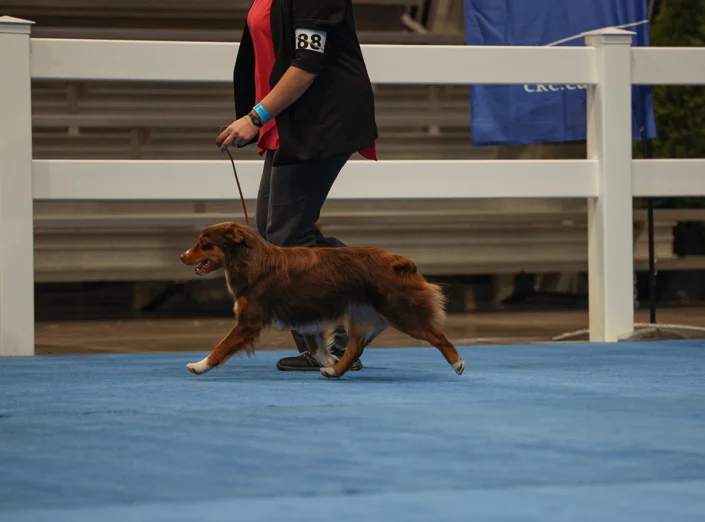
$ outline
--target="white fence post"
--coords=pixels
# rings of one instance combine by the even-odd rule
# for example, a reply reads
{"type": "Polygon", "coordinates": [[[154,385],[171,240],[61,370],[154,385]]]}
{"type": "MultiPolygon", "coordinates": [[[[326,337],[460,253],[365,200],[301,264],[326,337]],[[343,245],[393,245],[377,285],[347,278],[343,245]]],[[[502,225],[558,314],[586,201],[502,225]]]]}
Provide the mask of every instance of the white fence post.
{"type": "Polygon", "coordinates": [[[632,181],[631,176],[632,147],[631,90],[631,40],[635,33],[617,29],[604,29],[586,34],[586,44],[597,49],[596,63],[599,84],[588,87],[587,112],[588,158],[598,160],[598,197],[588,198],[589,323],[591,341],[612,342],[633,332],[634,323],[633,276],[632,181]]]}
{"type": "Polygon", "coordinates": [[[32,158],[30,51],[30,27],[33,22],[5,16],[0,18],[0,355],[34,355],[34,296],[32,158]]]}

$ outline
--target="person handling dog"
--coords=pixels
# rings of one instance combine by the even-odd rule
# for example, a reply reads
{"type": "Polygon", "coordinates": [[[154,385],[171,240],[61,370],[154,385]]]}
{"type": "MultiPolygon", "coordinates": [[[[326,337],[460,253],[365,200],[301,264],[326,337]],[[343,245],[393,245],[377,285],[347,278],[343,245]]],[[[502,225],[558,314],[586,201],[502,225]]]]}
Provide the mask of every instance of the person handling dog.
{"type": "MultiPolygon", "coordinates": [[[[265,160],[257,199],[256,226],[262,237],[276,246],[333,247],[346,246],[339,239],[323,236],[317,225],[322,206],[339,172],[354,153],[376,161],[375,141],[378,137],[373,91],[357,36],[351,0],[254,0],[248,12],[234,68],[233,81],[236,120],[219,134],[216,143],[223,151],[232,146],[237,148],[256,143],[265,160]]],[[[276,364],[280,370],[303,371],[320,369],[320,365],[308,352],[304,337],[296,332],[292,332],[300,356],[283,358],[276,364]]],[[[349,337],[341,324],[336,328],[334,345],[330,352],[336,357],[342,357],[349,337]]],[[[386,323],[379,317],[379,327],[371,338],[365,340],[366,345],[386,328],[386,323]]],[[[363,364],[358,360],[350,370],[359,370],[363,364]]]]}

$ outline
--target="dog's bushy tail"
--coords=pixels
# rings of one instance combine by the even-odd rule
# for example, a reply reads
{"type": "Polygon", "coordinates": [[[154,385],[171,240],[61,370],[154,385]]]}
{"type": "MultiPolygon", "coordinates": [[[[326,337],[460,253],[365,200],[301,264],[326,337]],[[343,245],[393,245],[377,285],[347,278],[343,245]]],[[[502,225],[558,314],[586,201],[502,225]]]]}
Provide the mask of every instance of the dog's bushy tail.
{"type": "Polygon", "coordinates": [[[406,258],[397,255],[392,264],[393,270],[398,274],[417,274],[418,270],[417,266],[410,260],[406,258]]]}
{"type": "Polygon", "coordinates": [[[447,317],[446,308],[448,300],[442,289],[439,285],[430,283],[427,282],[429,292],[431,296],[431,301],[433,309],[431,319],[433,325],[439,327],[445,323],[447,317]]]}

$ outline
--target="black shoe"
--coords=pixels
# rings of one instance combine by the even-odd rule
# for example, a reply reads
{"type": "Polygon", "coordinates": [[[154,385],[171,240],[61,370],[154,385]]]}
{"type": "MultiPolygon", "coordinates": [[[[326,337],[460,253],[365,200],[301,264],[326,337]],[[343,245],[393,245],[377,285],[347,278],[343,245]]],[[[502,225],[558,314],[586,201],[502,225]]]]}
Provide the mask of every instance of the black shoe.
{"type": "MultiPolygon", "coordinates": [[[[294,357],[288,357],[280,359],[277,364],[277,368],[282,371],[316,371],[320,370],[321,366],[309,352],[304,352],[294,357]]],[[[359,359],[353,363],[349,371],[359,371],[363,366],[359,359]]]]}

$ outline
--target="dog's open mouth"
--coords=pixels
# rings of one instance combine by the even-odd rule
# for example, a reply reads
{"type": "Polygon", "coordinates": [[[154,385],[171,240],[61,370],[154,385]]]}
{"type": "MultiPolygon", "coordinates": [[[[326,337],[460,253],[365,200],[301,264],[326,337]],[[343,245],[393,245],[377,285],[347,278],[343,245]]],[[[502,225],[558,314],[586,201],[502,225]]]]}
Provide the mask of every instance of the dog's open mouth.
{"type": "Polygon", "coordinates": [[[195,269],[195,273],[200,276],[208,273],[213,270],[215,266],[215,262],[209,259],[206,259],[198,264],[195,269]]]}

